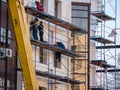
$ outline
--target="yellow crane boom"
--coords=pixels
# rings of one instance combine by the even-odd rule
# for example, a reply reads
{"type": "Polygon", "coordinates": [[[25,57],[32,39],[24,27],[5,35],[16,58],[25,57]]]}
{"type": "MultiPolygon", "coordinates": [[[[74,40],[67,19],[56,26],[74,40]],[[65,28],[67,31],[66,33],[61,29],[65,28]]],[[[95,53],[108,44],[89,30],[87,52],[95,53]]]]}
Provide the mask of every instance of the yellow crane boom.
{"type": "Polygon", "coordinates": [[[22,0],[7,0],[7,4],[9,8],[11,19],[14,31],[14,33],[16,40],[16,45],[18,49],[18,53],[20,58],[21,67],[22,67],[23,74],[25,85],[25,89],[28,90],[38,90],[37,81],[35,72],[34,63],[32,55],[32,50],[30,42],[29,31],[28,25],[27,22],[26,15],[23,4],[22,5],[22,0]]]}

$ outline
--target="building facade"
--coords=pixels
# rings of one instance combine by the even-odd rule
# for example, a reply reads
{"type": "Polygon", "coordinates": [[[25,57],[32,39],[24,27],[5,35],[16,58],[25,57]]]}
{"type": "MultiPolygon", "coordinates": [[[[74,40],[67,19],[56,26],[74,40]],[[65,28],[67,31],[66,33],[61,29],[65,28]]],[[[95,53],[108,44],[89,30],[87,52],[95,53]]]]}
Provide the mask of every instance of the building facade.
{"type": "MultiPolygon", "coordinates": [[[[28,26],[30,26],[30,22],[34,20],[36,17],[39,21],[42,21],[44,26],[44,34],[43,36],[44,42],[41,42],[40,39],[39,35],[39,31],[37,31],[38,38],[38,42],[34,40],[32,35],[33,31],[30,31],[30,37],[32,45],[34,64],[36,72],[36,76],[38,81],[39,90],[89,90],[90,85],[96,86],[95,85],[97,84],[93,81],[96,81],[96,69],[93,65],[89,65],[90,61],[90,60],[95,59],[95,46],[94,42],[90,44],[90,35],[94,34],[94,30],[90,29],[95,26],[93,26],[89,25],[91,24],[91,19],[93,18],[91,15],[91,11],[97,8],[96,6],[97,2],[96,0],[44,0],[38,1],[42,3],[44,8],[44,13],[38,12],[36,8],[35,1],[36,0],[24,0],[23,3],[26,8],[26,17],[28,22],[28,26]],[[65,46],[65,50],[54,46],[55,42],[62,42],[65,46]],[[61,60],[59,61],[55,60],[55,55],[53,54],[57,51],[61,52],[61,60]],[[38,14],[31,13],[31,11],[35,12],[38,14]]],[[[17,53],[17,46],[15,43],[14,33],[10,19],[9,14],[5,0],[0,1],[0,28],[1,26],[0,33],[0,52],[1,56],[0,61],[1,63],[0,68],[1,66],[0,73],[0,89],[3,90],[24,90],[26,86],[24,84],[24,78],[22,75],[22,71],[19,60],[19,56],[17,53]]]]}

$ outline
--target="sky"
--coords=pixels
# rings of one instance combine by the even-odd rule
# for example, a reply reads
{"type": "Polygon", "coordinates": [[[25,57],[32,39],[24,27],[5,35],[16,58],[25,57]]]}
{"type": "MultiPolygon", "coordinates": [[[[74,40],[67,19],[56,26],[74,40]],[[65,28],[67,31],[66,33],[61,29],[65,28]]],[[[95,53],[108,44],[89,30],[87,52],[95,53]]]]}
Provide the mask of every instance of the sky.
{"type": "MultiPolygon", "coordinates": [[[[116,43],[120,45],[119,39],[120,37],[119,38],[120,35],[120,8],[119,10],[120,6],[120,0],[107,0],[105,1],[110,1],[110,3],[108,2],[106,2],[105,7],[106,8],[105,11],[107,14],[115,18],[115,9],[116,11],[116,15],[117,13],[116,18],[116,28],[119,28],[119,29],[116,29],[117,33],[116,38],[117,36],[117,42],[116,43]],[[116,1],[117,4],[115,4],[116,1]],[[117,5],[117,7],[114,6],[117,5]]],[[[108,21],[107,24],[107,26],[111,28],[112,29],[113,28],[114,30],[115,26],[115,22],[113,19],[112,21],[108,21]]],[[[110,29],[110,31],[111,31],[111,30],[110,29]]]]}

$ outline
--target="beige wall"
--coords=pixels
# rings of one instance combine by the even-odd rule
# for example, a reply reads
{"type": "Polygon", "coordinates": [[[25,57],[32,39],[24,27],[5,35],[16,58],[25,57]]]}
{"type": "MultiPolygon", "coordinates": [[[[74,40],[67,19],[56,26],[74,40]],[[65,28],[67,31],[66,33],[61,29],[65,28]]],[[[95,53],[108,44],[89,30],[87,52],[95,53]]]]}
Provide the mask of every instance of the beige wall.
{"type": "MultiPolygon", "coordinates": [[[[70,63],[70,58],[66,57],[68,56],[62,55],[62,61],[61,59],[62,65],[61,63],[61,68],[57,68],[55,73],[54,60],[54,54],[51,50],[49,53],[50,57],[49,55],[49,63],[50,61],[49,68],[51,73],[54,74],[56,73],[56,75],[61,75],[59,76],[67,77],[67,74],[69,73],[70,76],[70,72],[68,72],[69,71],[65,68],[68,68],[68,66],[70,70],[70,67],[72,65],[68,64],[70,65],[66,64],[69,62],[70,63]]],[[[68,42],[67,44],[68,38],[68,30],[66,30],[58,26],[57,27],[57,28],[54,27],[56,26],[50,23],[50,27],[49,30],[53,31],[53,35],[55,38],[55,33],[57,38],[57,39],[54,38],[53,41],[52,45],[53,43],[54,45],[55,41],[58,41],[63,40],[66,48],[69,49],[68,46],[68,42]],[[61,40],[58,40],[59,39],[61,40]]],[[[33,52],[33,56],[35,60],[37,63],[35,63],[35,66],[36,70],[41,70],[39,71],[47,72],[48,70],[48,65],[40,63],[39,58],[39,48],[36,49],[36,51],[34,46],[32,46],[33,52]]],[[[51,89],[52,87],[54,88],[56,87],[56,90],[66,90],[68,89],[66,88],[71,86],[66,83],[61,82],[59,81],[60,84],[56,84],[56,86],[53,83],[53,87],[51,84],[49,84],[51,89]]],[[[45,6],[45,11],[48,11],[46,12],[52,15],[54,15],[54,0],[48,0],[47,4],[44,4],[49,6],[46,6],[50,8],[46,8],[45,6]]],[[[47,80],[49,79],[37,76],[37,78],[39,86],[46,87],[47,89],[48,85],[48,81],[47,80]]],[[[44,24],[44,40],[47,41],[48,41],[48,22],[44,21],[43,20],[44,24]]],[[[31,20],[35,18],[30,16],[29,15],[29,19],[31,19],[31,20]]],[[[63,17],[67,20],[69,20],[65,18],[69,15],[66,15],[66,17],[63,17]]],[[[64,13],[63,13],[64,15],[62,16],[65,16],[66,12],[64,13]]],[[[63,3],[62,1],[62,5],[64,5],[63,3]]],[[[44,57],[46,57],[45,55],[44,57]]],[[[47,54],[48,56],[48,53],[47,54]]]]}
{"type": "MultiPolygon", "coordinates": [[[[58,0],[61,4],[61,10],[59,10],[63,12],[60,12],[60,15],[62,16],[58,16],[62,19],[66,21],[71,22],[71,2],[79,2],[86,3],[84,2],[90,3],[90,0],[58,0]]],[[[63,40],[67,42],[69,37],[69,39],[71,38],[70,35],[71,35],[69,31],[68,33],[68,30],[66,30],[58,26],[57,27],[56,29],[55,26],[56,25],[50,24],[50,30],[53,31],[55,37],[55,31],[57,31],[56,35],[58,39],[59,39],[63,40]]],[[[70,58],[66,57],[68,56],[62,55],[62,62],[63,64],[61,65],[61,69],[57,68],[56,70],[56,74],[59,75],[63,76],[67,76],[68,70],[66,70],[66,66],[68,69],[68,66],[70,71],[72,70],[70,70],[71,66],[70,58]],[[67,63],[69,62],[69,67],[68,64],[67,63]]],[[[55,3],[53,2],[56,0],[45,0],[44,2],[44,6],[45,12],[49,14],[54,15],[55,11],[54,13],[54,7],[55,3]]],[[[38,48],[35,53],[35,47],[33,45],[32,49],[33,47],[33,56],[34,58],[36,52],[37,55],[36,60],[38,63],[36,63],[36,69],[39,70],[44,71],[48,71],[48,66],[44,64],[39,63],[39,50],[38,48]]],[[[50,69],[54,75],[55,72],[53,56],[53,52],[51,50],[49,54],[50,56],[50,58],[49,59],[51,64],[50,65],[50,69]]],[[[42,77],[37,76],[38,84],[41,86],[47,87],[47,79],[42,77]]],[[[62,84],[57,85],[57,89],[55,90],[67,90],[67,87],[69,87],[69,89],[70,90],[70,85],[68,86],[66,83],[60,82],[62,84]]],[[[48,23],[46,21],[42,21],[44,22],[44,39],[47,40],[48,36],[48,23]]],[[[25,4],[26,5],[35,7],[34,2],[34,0],[24,0],[25,4]]],[[[96,79],[93,79],[95,74],[95,68],[91,68],[90,71],[92,72],[90,72],[93,77],[90,78],[93,78],[89,80],[91,80],[90,83],[94,84],[94,81],[92,81],[96,79]]],[[[96,0],[91,0],[93,4],[91,4],[92,6],[91,10],[94,11],[93,9],[96,9],[96,0]]],[[[67,49],[71,49],[70,48],[71,45],[68,45],[68,43],[64,43],[67,49]]],[[[85,80],[84,76],[83,78],[80,78],[80,80],[85,80]]],[[[58,40],[53,39],[54,43],[53,44],[58,40]]],[[[85,70],[81,69],[80,72],[84,71],[85,70]]],[[[82,86],[81,90],[83,90],[84,86],[82,86]]],[[[92,58],[96,58],[94,56],[94,54],[92,58]]],[[[84,61],[82,65],[86,65],[84,63],[84,61]]],[[[69,71],[69,75],[70,77],[70,73],[69,71]]]]}

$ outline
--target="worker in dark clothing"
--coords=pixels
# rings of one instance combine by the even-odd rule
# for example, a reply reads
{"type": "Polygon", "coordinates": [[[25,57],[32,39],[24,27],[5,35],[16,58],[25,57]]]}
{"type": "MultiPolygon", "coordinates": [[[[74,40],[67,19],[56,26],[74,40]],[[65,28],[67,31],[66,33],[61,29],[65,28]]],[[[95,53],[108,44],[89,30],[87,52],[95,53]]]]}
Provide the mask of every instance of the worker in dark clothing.
{"type": "Polygon", "coordinates": [[[63,43],[61,42],[57,42],[57,44],[60,48],[65,49],[65,47],[63,43]]]}
{"type": "MultiPolygon", "coordinates": [[[[61,61],[61,52],[56,52],[54,54],[55,56],[55,60],[61,61]]],[[[55,46],[58,46],[60,48],[65,49],[65,47],[63,43],[61,42],[57,42],[53,45],[55,46]]]]}
{"type": "Polygon", "coordinates": [[[38,28],[37,21],[38,23],[38,19],[36,17],[35,20],[30,22],[30,30],[33,30],[33,34],[32,32],[33,39],[38,40],[37,32],[38,28]]]}
{"type": "Polygon", "coordinates": [[[36,1],[35,2],[37,9],[38,10],[42,12],[44,12],[44,8],[42,4],[40,2],[36,1]]]}
{"type": "Polygon", "coordinates": [[[41,20],[38,26],[39,34],[40,37],[40,41],[44,41],[43,38],[44,31],[42,30],[44,29],[43,22],[41,20]]]}

